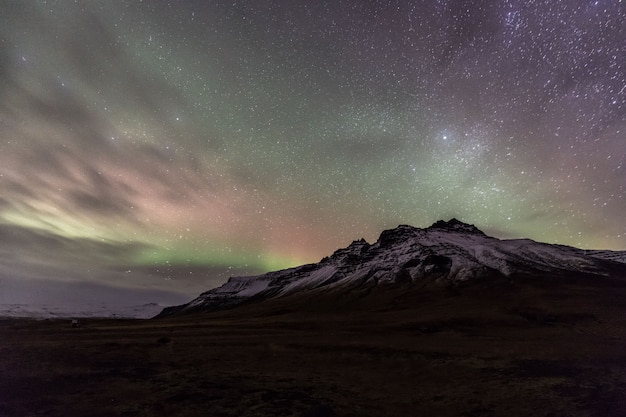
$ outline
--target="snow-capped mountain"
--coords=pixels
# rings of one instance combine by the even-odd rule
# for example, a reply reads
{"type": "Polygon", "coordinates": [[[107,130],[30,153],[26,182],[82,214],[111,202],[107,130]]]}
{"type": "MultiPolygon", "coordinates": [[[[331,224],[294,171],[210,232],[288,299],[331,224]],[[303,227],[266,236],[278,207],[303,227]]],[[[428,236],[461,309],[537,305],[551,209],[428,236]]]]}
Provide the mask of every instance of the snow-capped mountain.
{"type": "Polygon", "coordinates": [[[242,304],[309,292],[381,286],[386,284],[427,285],[455,285],[483,278],[509,278],[527,276],[547,277],[552,276],[588,276],[595,279],[626,278],[626,252],[602,251],[588,251],[566,246],[541,243],[526,239],[502,240],[488,236],[474,226],[454,219],[448,221],[439,221],[424,229],[401,225],[394,229],[384,231],[373,245],[362,239],[351,243],[348,247],[338,250],[318,263],[306,265],[256,276],[230,278],[225,284],[204,293],[187,304],[164,309],[157,317],[162,317],[184,313],[221,310],[242,304]]]}

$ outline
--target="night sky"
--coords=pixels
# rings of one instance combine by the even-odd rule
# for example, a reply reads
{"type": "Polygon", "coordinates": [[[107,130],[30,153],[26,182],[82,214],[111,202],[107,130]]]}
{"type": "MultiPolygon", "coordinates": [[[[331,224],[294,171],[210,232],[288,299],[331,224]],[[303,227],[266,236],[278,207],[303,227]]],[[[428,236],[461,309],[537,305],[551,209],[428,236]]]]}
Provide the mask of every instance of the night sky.
{"type": "Polygon", "coordinates": [[[373,243],[382,230],[405,223],[424,228],[437,220],[456,217],[500,238],[524,237],[585,248],[626,249],[626,0],[380,1],[36,1],[0,0],[0,302],[69,302],[84,297],[146,302],[177,302],[222,283],[228,276],[259,273],[315,261],[361,237],[373,243]]]}

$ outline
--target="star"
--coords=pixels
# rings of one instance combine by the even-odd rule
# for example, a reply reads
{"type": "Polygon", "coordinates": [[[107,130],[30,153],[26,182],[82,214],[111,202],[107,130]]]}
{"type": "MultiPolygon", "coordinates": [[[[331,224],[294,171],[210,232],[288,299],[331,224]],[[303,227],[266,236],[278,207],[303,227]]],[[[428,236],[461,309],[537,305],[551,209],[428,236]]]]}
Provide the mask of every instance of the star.
{"type": "Polygon", "coordinates": [[[626,73],[623,62],[625,10],[621,2],[550,1],[439,2],[385,4],[351,1],[287,5],[280,1],[219,3],[185,0],[170,4],[113,0],[107,3],[25,2],[0,7],[0,277],[9,277],[18,289],[45,280],[104,285],[116,288],[193,295],[238,273],[244,275],[313,262],[356,239],[375,240],[381,230],[403,224],[425,227],[440,219],[459,218],[499,237],[520,237],[587,248],[625,249],[625,168],[626,73]]]}

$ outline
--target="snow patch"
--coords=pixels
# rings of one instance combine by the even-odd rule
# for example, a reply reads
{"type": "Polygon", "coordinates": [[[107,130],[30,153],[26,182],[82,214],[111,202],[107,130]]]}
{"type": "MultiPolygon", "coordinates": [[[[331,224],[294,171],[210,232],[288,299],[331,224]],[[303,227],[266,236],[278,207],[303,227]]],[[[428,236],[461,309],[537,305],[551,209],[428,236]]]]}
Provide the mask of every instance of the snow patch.
{"type": "Polygon", "coordinates": [[[333,279],[333,278],[337,272],[337,268],[333,265],[327,265],[315,270],[300,280],[296,280],[286,285],[280,293],[283,295],[305,289],[311,289],[321,285],[333,279]]]}

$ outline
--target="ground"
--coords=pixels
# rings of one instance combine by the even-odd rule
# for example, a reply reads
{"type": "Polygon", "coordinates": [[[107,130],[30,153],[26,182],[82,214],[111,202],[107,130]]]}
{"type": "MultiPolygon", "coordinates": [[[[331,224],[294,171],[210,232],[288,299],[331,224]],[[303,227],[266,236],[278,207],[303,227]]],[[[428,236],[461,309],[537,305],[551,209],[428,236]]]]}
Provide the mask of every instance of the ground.
{"type": "Polygon", "coordinates": [[[300,305],[277,303],[222,312],[158,320],[87,320],[75,329],[69,321],[0,320],[0,416],[197,416],[236,417],[287,416],[301,417],[412,416],[626,416],[626,316],[623,305],[626,289],[623,285],[598,286],[577,283],[548,285],[515,285],[504,288],[489,287],[435,292],[413,292],[404,296],[394,288],[371,304],[347,297],[342,308],[337,298],[327,303],[303,299],[300,305]]]}

